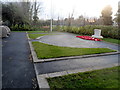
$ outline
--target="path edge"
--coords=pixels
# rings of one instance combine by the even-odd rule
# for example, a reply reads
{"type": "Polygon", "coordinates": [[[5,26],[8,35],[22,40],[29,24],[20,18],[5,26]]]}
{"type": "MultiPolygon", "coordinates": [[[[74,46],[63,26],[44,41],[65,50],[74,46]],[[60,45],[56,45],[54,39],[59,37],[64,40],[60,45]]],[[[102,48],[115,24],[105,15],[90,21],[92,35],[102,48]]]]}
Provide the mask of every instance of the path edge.
{"type": "Polygon", "coordinates": [[[34,67],[37,80],[38,84],[39,90],[46,88],[46,89],[50,89],[50,88],[47,81],[45,77],[39,77],[37,70],[35,66],[35,65],[34,61],[35,63],[37,59],[37,56],[35,52],[34,51],[34,47],[33,49],[32,44],[29,37],[27,31],[26,33],[26,37],[27,35],[28,43],[30,48],[31,56],[32,54],[33,63],[34,67]]]}

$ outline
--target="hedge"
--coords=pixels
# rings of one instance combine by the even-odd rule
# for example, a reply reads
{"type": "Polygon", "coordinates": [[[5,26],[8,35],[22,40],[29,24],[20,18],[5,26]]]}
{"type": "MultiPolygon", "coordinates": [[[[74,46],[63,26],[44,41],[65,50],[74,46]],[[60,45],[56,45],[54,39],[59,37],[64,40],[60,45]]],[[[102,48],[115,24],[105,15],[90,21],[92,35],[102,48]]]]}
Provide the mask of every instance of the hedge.
{"type": "Polygon", "coordinates": [[[49,31],[50,30],[49,26],[36,26],[28,25],[18,26],[18,24],[14,25],[13,25],[9,28],[13,31],[49,31]]]}
{"type": "Polygon", "coordinates": [[[91,25],[88,25],[79,27],[75,27],[71,26],[73,27],[64,26],[60,27],[56,27],[57,30],[60,31],[68,32],[82,35],[88,35],[92,36],[94,33],[94,29],[101,29],[101,35],[106,38],[109,38],[120,39],[120,34],[119,36],[120,30],[120,29],[117,28],[119,27],[111,26],[107,26],[95,25],[89,26],[91,25]]]}

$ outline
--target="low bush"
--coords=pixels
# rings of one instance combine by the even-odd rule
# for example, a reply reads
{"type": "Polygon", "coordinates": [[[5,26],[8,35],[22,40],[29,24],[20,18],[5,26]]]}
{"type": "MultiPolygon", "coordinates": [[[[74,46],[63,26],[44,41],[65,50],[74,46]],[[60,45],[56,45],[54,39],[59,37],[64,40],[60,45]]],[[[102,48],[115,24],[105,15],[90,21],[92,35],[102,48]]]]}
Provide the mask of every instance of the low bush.
{"type": "Polygon", "coordinates": [[[21,25],[15,24],[17,25],[13,25],[9,28],[13,31],[31,31],[31,27],[28,25],[21,25]]]}
{"type": "Polygon", "coordinates": [[[13,25],[9,28],[13,31],[49,31],[50,29],[50,27],[48,26],[38,26],[26,25],[22,25],[22,26],[17,24],[15,25],[13,25]]]}

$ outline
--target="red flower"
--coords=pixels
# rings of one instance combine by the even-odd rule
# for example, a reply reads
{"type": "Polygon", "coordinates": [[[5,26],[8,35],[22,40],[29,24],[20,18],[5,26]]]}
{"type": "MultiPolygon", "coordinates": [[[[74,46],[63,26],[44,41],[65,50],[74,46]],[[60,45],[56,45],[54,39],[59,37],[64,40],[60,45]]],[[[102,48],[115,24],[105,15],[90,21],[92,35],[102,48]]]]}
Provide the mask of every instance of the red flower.
{"type": "Polygon", "coordinates": [[[81,38],[87,40],[100,41],[102,41],[100,39],[91,37],[89,36],[77,36],[75,37],[81,38]]]}

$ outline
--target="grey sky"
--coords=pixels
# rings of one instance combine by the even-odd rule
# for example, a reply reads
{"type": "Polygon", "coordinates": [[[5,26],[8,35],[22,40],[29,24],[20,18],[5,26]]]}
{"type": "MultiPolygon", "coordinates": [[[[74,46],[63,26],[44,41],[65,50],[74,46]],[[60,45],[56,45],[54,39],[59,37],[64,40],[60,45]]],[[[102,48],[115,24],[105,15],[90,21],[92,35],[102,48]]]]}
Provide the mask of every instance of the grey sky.
{"type": "MultiPolygon", "coordinates": [[[[101,14],[102,9],[107,5],[111,5],[112,6],[113,16],[114,16],[117,11],[118,7],[118,1],[120,0],[52,0],[52,14],[53,18],[57,18],[59,16],[60,18],[64,18],[69,16],[69,13],[72,13],[74,9],[74,17],[76,18],[81,15],[83,15],[87,17],[99,17],[101,14]]],[[[51,0],[41,0],[39,1],[43,2],[43,7],[44,7],[42,15],[41,16],[40,14],[41,18],[50,18],[51,6],[51,0]]]]}
{"type": "MultiPolygon", "coordinates": [[[[83,15],[87,17],[95,17],[99,18],[97,17],[101,16],[101,12],[103,8],[107,5],[111,5],[112,6],[113,16],[112,14],[113,18],[116,12],[117,12],[118,6],[118,1],[120,1],[120,0],[41,0],[37,0],[38,2],[42,2],[42,7],[43,7],[42,11],[39,15],[39,18],[42,19],[47,19],[51,18],[51,1],[52,1],[52,17],[55,19],[57,19],[58,15],[61,19],[64,18],[65,18],[69,16],[69,13],[70,15],[73,11],[74,9],[74,17],[77,18],[79,17],[77,16],[83,15]]],[[[7,1],[11,2],[15,1],[13,2],[18,1],[27,1],[25,0],[1,0],[2,2],[7,1]]],[[[31,0],[29,1],[33,1],[35,0],[31,0]]]]}

